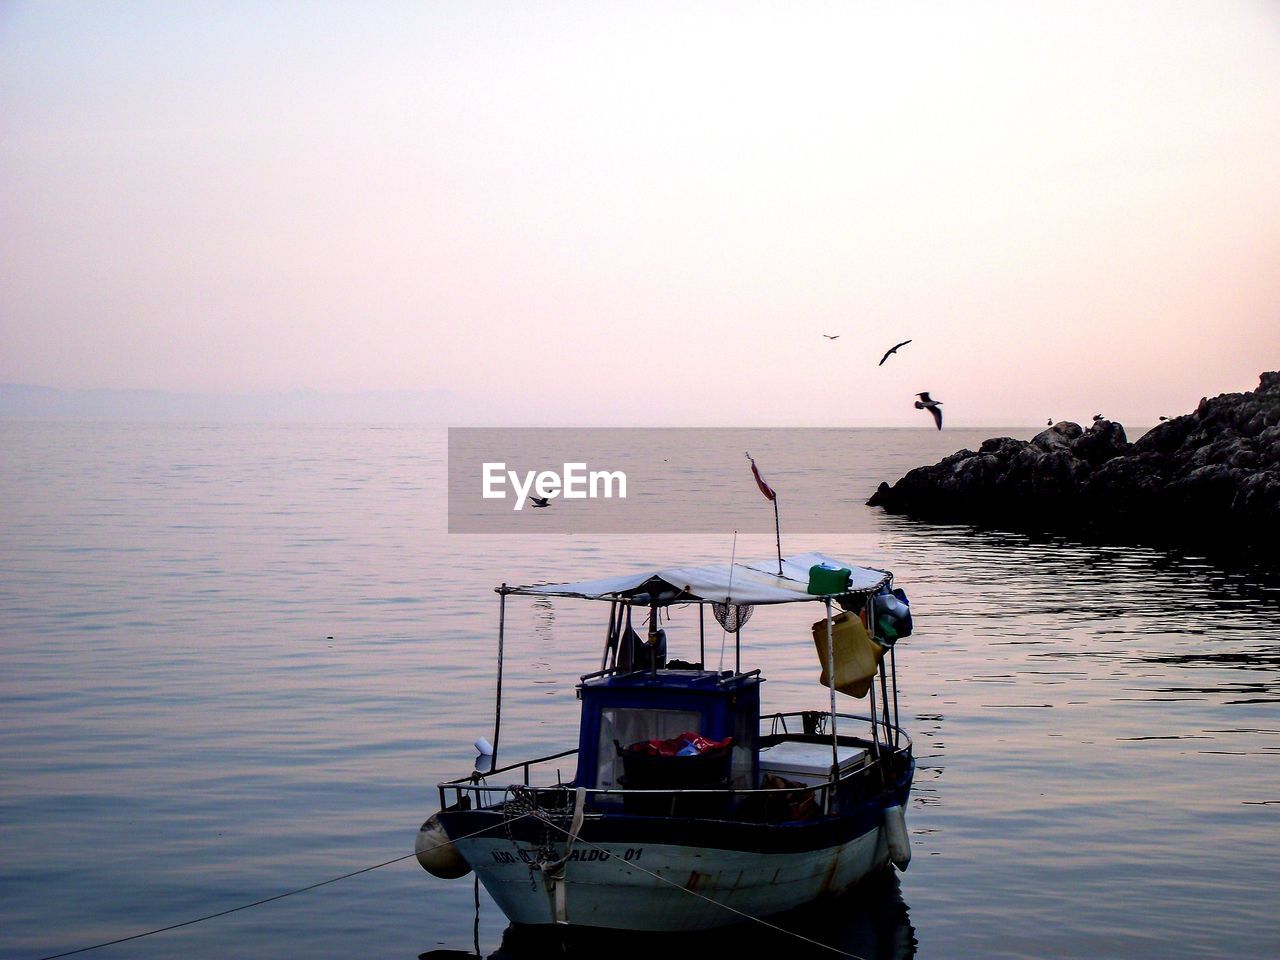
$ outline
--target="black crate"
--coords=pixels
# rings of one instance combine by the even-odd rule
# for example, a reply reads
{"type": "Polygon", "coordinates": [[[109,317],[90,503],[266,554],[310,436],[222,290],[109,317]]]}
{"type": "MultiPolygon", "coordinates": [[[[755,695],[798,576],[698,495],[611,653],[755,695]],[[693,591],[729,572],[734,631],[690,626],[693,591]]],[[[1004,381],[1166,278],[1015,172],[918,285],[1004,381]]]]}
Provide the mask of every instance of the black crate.
{"type": "Polygon", "coordinates": [[[620,750],[624,771],[624,778],[629,789],[652,789],[711,788],[720,787],[728,782],[732,752],[728,750],[683,756],[654,755],[631,749],[620,750]]]}

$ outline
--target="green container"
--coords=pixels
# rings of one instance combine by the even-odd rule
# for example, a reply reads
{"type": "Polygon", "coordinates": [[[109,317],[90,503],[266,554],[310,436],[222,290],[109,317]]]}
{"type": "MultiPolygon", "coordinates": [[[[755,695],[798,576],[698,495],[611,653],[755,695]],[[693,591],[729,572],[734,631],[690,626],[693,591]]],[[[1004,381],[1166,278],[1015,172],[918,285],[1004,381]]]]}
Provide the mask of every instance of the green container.
{"type": "Polygon", "coordinates": [[[851,570],[847,568],[834,568],[821,563],[810,567],[807,593],[814,595],[826,595],[841,594],[847,591],[851,577],[851,570]]]}

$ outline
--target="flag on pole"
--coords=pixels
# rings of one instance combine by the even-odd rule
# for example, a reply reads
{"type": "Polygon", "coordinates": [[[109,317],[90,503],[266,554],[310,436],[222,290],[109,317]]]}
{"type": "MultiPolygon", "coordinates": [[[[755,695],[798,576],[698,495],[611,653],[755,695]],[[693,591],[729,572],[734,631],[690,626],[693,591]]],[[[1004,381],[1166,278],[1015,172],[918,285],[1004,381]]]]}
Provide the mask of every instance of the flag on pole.
{"type": "Polygon", "coordinates": [[[747,452],[747,456],[751,463],[751,469],[755,480],[761,492],[765,498],[771,501],[776,501],[776,493],[763,479],[757,467],[755,460],[747,452]]]}

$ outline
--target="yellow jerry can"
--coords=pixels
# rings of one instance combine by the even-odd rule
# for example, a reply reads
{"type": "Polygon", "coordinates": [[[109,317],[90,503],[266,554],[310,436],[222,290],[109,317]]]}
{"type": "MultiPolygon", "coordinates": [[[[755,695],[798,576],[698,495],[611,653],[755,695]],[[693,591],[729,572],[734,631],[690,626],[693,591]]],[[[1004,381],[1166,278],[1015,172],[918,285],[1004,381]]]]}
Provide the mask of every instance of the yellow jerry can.
{"type": "MultiPolygon", "coordinates": [[[[885,648],[871,639],[860,618],[847,612],[843,612],[832,618],[836,690],[847,695],[860,698],[866,696],[884,653],[885,648]]],[[[828,656],[827,619],[813,623],[812,634],[822,668],[820,683],[825,686],[831,686],[828,656]]]]}

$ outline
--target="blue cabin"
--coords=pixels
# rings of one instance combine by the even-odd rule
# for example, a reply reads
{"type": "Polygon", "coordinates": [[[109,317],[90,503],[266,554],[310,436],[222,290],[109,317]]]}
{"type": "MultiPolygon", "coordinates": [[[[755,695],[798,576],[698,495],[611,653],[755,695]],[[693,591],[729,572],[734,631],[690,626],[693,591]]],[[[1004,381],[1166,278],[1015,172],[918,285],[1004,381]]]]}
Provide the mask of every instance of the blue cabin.
{"type": "Polygon", "coordinates": [[[733,737],[729,774],[730,786],[747,789],[755,785],[759,740],[760,686],[763,680],[757,673],[740,674],[693,669],[660,669],[652,671],[585,677],[577,687],[582,706],[576,785],[599,789],[624,788],[621,748],[652,739],[666,740],[690,731],[713,741],[733,737]]]}

